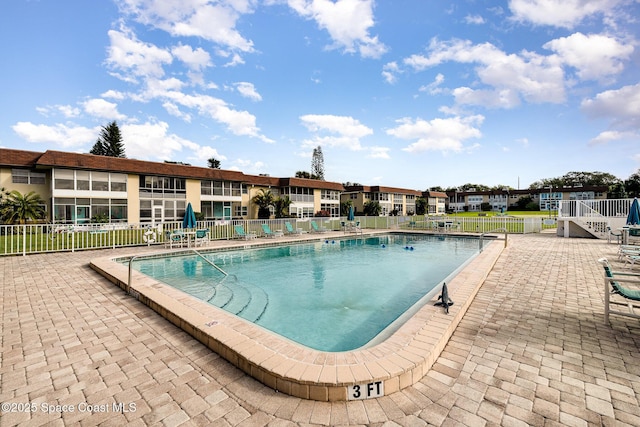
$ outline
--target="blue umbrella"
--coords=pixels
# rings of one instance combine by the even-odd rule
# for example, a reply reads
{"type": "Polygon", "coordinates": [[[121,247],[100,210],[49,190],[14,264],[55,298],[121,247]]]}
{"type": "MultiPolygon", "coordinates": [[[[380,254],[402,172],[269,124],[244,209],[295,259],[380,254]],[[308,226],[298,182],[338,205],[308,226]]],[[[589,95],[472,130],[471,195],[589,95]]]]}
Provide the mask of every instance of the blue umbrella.
{"type": "Polygon", "coordinates": [[[637,198],[634,198],[634,199],[631,205],[626,224],[629,225],[636,225],[640,224],[640,205],[637,198]]]}
{"type": "Polygon", "coordinates": [[[349,209],[348,216],[347,220],[350,221],[354,221],[355,217],[354,213],[354,209],[353,206],[350,206],[349,209]]]}
{"type": "Polygon", "coordinates": [[[188,229],[196,228],[196,218],[191,203],[188,203],[183,220],[183,228],[188,229]]]}

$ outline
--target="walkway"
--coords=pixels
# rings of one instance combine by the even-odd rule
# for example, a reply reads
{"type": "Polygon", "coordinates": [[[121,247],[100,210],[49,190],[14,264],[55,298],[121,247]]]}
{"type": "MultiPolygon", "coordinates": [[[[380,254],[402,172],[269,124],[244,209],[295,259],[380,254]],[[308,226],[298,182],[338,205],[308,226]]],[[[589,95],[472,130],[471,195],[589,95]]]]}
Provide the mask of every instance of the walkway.
{"type": "Polygon", "coordinates": [[[248,426],[366,425],[379,426],[464,425],[509,425],[559,426],[640,425],[640,321],[612,316],[612,326],[603,324],[602,268],[594,260],[603,256],[615,259],[615,246],[602,241],[558,238],[551,235],[510,236],[508,246],[432,370],[415,386],[379,399],[336,403],[312,402],[279,394],[248,377],[86,266],[93,257],[129,253],[131,249],[36,255],[0,258],[2,292],[0,300],[0,401],[31,412],[1,412],[0,425],[183,425],[248,426]]]}

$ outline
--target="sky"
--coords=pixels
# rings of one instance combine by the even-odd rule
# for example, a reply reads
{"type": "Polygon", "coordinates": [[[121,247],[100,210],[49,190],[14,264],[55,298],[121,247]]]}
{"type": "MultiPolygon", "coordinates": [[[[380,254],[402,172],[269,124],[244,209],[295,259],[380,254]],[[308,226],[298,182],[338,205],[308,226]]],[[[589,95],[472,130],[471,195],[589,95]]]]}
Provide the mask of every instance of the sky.
{"type": "Polygon", "coordinates": [[[541,179],[559,177],[571,171],[606,172],[624,180],[640,169],[640,0],[512,0],[506,1],[348,0],[4,0],[0,9],[0,147],[36,151],[55,150],[89,153],[102,128],[115,119],[121,131],[127,157],[153,161],[178,161],[204,167],[211,156],[219,160],[223,169],[290,178],[298,171],[310,171],[313,148],[322,147],[326,180],[422,190],[435,186],[454,187],[467,183],[524,188],[541,179]]]}

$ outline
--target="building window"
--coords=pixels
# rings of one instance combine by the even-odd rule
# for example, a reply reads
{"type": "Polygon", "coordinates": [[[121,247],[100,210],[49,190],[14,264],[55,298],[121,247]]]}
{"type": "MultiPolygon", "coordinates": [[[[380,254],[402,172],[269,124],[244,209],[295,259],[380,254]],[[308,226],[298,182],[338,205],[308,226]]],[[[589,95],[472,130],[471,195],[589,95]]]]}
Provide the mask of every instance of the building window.
{"type": "Polygon", "coordinates": [[[93,172],[91,178],[91,185],[92,191],[109,191],[109,174],[101,172],[93,172]]]}
{"type": "Polygon", "coordinates": [[[112,192],[127,192],[127,181],[128,177],[124,174],[110,174],[110,188],[112,192]]]}
{"type": "Polygon", "coordinates": [[[54,170],[54,188],[62,190],[71,190],[75,189],[74,180],[74,170],[54,170]]]}
{"type": "Polygon", "coordinates": [[[34,185],[39,184],[45,184],[46,175],[43,173],[34,172],[26,169],[12,169],[12,183],[17,184],[30,184],[34,185]]]}
{"type": "Polygon", "coordinates": [[[76,189],[78,190],[85,191],[89,191],[90,189],[90,172],[88,171],[76,171],[76,189]]]}

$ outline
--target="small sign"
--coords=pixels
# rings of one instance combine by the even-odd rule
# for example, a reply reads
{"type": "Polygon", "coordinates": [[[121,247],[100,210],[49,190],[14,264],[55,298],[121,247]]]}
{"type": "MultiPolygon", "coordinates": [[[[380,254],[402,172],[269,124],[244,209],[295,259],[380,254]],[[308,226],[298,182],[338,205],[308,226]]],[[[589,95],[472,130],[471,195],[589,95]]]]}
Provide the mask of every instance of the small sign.
{"type": "Polygon", "coordinates": [[[544,219],[543,221],[544,225],[555,225],[555,223],[556,223],[554,219],[544,219]]]}
{"type": "Polygon", "coordinates": [[[353,385],[348,387],[348,400],[357,400],[375,398],[384,396],[384,381],[376,381],[370,383],[353,385]]]}

